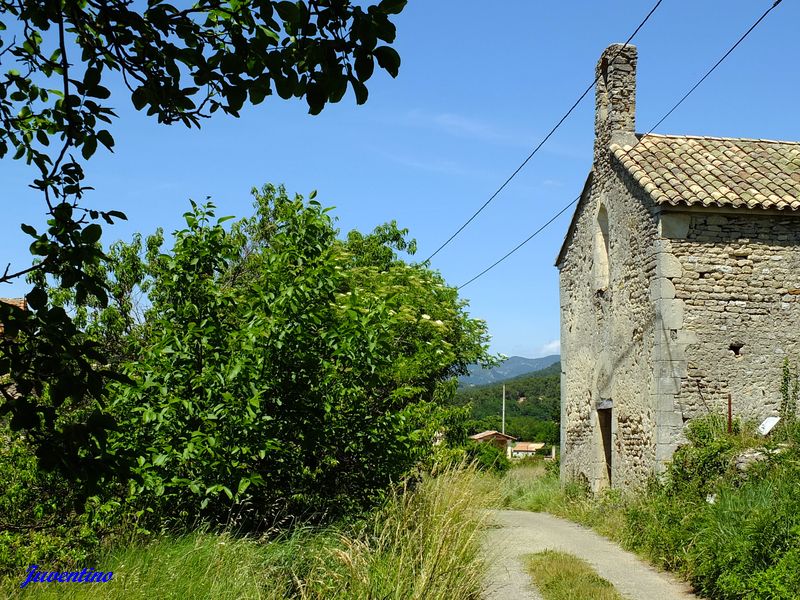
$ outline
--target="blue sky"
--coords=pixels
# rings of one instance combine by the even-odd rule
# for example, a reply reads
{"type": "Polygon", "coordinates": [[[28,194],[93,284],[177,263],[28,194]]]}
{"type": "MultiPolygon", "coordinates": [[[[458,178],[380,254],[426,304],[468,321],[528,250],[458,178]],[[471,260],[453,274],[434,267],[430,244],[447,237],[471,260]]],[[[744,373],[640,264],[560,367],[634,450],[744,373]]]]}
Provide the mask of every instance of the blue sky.
{"type": "MultiPolygon", "coordinates": [[[[367,105],[357,107],[351,95],[312,118],[302,102],[271,98],[236,119],[219,115],[198,130],[161,126],[134,110],[117,84],[111,101],[121,117],[112,128],[117,144],[115,154],[99,151],[87,168],[90,205],[127,212],[129,221],[107,229],[103,240],[128,239],[134,231],[150,232],[161,225],[169,232],[179,227],[190,197],[199,201],[210,195],[223,215],[249,215],[251,188],[268,182],[285,184],[290,192],[306,194],[316,188],[320,202],[334,206],[340,230],[365,230],[394,218],[418,240],[420,260],[428,256],[501,185],[592,79],[596,60],[607,44],[624,41],[654,3],[613,0],[552,3],[512,0],[491,4],[469,0],[412,1],[398,20],[397,48],[403,61],[397,80],[376,71],[367,105]]],[[[800,140],[800,59],[797,48],[800,2],[785,0],[657,132],[800,140]]],[[[526,237],[578,194],[592,162],[593,92],[549,142],[488,209],[432,261],[451,285],[461,285],[526,237]]],[[[633,43],[639,47],[637,131],[647,131],[769,5],[772,0],[665,0],[633,43]]],[[[553,263],[570,219],[567,213],[506,262],[463,290],[474,316],[488,320],[494,352],[537,357],[558,350],[558,275],[553,263]]],[[[34,173],[22,163],[0,161],[3,213],[0,223],[0,258],[16,267],[29,264],[27,237],[19,231],[19,223],[43,224],[42,200],[25,187],[34,173]]],[[[24,285],[5,285],[0,296],[23,295],[24,285]]]]}

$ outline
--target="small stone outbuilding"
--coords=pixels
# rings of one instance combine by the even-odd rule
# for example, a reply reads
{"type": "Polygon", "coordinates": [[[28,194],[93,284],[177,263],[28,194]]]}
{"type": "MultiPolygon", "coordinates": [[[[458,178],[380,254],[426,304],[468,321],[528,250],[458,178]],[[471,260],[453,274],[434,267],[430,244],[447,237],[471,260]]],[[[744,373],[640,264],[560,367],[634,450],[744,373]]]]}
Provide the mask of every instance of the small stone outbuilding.
{"type": "Polygon", "coordinates": [[[778,413],[783,358],[800,359],[800,143],[676,135],[643,135],[635,133],[636,47],[614,45],[605,50],[597,66],[594,162],[556,263],[560,273],[562,392],[561,442],[562,478],[584,480],[594,489],[640,485],[650,473],[660,470],[684,438],[684,427],[690,419],[712,412],[726,414],[729,395],[735,416],[755,421],[778,413]]]}

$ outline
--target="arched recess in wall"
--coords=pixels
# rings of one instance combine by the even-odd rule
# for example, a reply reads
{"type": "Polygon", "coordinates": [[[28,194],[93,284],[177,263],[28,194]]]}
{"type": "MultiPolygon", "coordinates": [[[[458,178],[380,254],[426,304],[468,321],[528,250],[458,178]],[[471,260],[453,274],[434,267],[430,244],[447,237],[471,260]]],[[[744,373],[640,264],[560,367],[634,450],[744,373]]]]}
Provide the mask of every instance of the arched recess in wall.
{"type": "Polygon", "coordinates": [[[605,206],[601,204],[598,211],[595,231],[594,248],[594,261],[595,289],[598,291],[604,291],[608,289],[610,276],[609,253],[609,231],[608,214],[605,206]]]}

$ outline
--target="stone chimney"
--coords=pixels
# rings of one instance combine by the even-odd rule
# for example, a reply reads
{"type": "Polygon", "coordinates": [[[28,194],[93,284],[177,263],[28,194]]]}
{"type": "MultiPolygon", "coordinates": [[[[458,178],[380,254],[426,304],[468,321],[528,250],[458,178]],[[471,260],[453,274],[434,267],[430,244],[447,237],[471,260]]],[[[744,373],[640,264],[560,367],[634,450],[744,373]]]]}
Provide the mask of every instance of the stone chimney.
{"type": "Polygon", "coordinates": [[[596,164],[604,160],[607,156],[611,142],[634,144],[636,140],[635,135],[635,108],[637,49],[633,45],[611,44],[602,54],[596,68],[596,99],[594,160],[596,164]]]}

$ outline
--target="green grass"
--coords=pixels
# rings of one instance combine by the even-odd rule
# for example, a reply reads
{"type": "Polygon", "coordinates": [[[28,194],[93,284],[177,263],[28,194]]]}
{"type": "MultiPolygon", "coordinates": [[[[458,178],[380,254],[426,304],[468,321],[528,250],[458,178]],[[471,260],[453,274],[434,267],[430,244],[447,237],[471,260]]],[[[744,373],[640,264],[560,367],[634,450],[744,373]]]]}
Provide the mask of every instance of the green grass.
{"type": "Polygon", "coordinates": [[[338,548],[319,557],[319,563],[304,583],[303,597],[336,600],[381,598],[387,600],[426,599],[478,599],[485,574],[480,552],[482,536],[488,514],[485,509],[496,502],[491,487],[486,485],[487,479],[472,469],[451,468],[423,480],[414,491],[402,486],[393,492],[382,510],[378,512],[358,535],[341,536],[338,548]]]}
{"type": "MultiPolygon", "coordinates": [[[[54,599],[58,598],[103,600],[119,598],[142,600],[153,598],[210,600],[217,597],[221,600],[283,598],[279,593],[271,593],[263,584],[271,566],[282,563],[282,557],[292,544],[287,542],[261,543],[253,540],[237,539],[225,534],[220,535],[195,533],[177,538],[164,538],[143,546],[133,546],[121,549],[94,563],[85,565],[101,570],[114,572],[114,578],[108,583],[79,584],[67,583],[30,583],[24,590],[18,587],[24,578],[22,573],[15,583],[16,589],[11,593],[9,580],[5,591],[12,598],[54,599]]],[[[41,570],[51,570],[46,566],[40,566],[41,570]]]]}
{"type": "MultiPolygon", "coordinates": [[[[394,489],[381,508],[355,527],[319,530],[298,529],[290,536],[271,541],[237,538],[230,535],[197,532],[179,537],[165,537],[145,545],[131,545],[117,550],[86,566],[115,573],[111,582],[98,584],[32,583],[20,590],[24,572],[0,584],[0,597],[40,599],[93,600],[127,599],[202,600],[275,600],[289,598],[304,600],[356,600],[360,599],[413,600],[478,599],[485,572],[480,553],[481,539],[489,504],[496,503],[486,479],[473,469],[451,468],[394,489]]],[[[59,570],[57,565],[40,565],[41,570],[59,570]]]]}
{"type": "Polygon", "coordinates": [[[531,575],[536,586],[545,600],[624,600],[611,583],[599,576],[589,564],[575,556],[567,553],[547,550],[546,551],[529,555],[524,559],[525,567],[531,575]]]}
{"type": "Polygon", "coordinates": [[[779,600],[797,600],[800,587],[800,424],[790,423],[777,434],[766,439],[754,435],[749,427],[736,423],[732,434],[727,433],[725,419],[711,415],[692,422],[686,432],[690,443],[678,449],[663,475],[649,480],[645,487],[624,494],[614,490],[594,495],[574,484],[560,485],[556,476],[540,468],[513,468],[498,484],[502,506],[524,510],[543,511],[589,526],[660,568],[674,572],[691,583],[702,596],[714,599],[779,600]],[[761,459],[745,472],[736,467],[738,456],[745,450],[756,448],[761,453],[761,459]]]}

